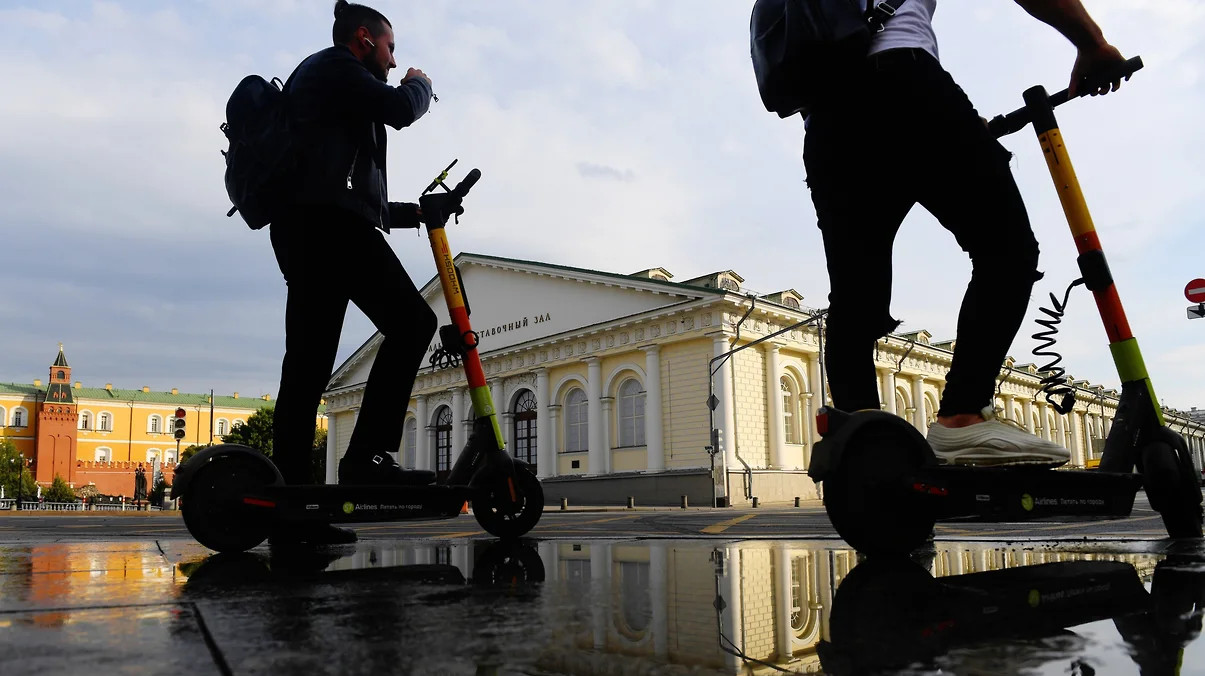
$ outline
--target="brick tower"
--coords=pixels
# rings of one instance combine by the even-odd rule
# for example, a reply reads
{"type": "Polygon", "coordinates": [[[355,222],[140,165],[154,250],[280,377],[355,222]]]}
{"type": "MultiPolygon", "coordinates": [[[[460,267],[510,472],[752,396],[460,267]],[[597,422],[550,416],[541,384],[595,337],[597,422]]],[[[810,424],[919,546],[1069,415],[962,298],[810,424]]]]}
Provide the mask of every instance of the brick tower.
{"type": "Polygon", "coordinates": [[[73,485],[77,454],[77,430],[78,410],[73,396],[70,378],[71,372],[60,342],[58,355],[50,369],[50,376],[44,398],[39,407],[34,470],[35,478],[41,485],[49,485],[57,474],[73,485]]]}

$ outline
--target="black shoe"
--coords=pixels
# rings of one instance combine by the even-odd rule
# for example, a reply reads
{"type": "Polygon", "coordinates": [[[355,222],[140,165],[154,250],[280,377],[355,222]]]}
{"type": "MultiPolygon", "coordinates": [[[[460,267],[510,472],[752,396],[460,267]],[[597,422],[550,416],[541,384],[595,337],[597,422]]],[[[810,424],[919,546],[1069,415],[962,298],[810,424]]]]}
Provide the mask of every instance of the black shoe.
{"type": "Polygon", "coordinates": [[[346,456],[339,462],[339,485],[375,485],[379,486],[400,485],[426,485],[432,483],[437,476],[434,472],[423,470],[404,470],[389,454],[378,454],[370,456],[346,456]]]}
{"type": "Polygon", "coordinates": [[[358,537],[355,531],[324,523],[305,522],[307,523],[287,523],[277,524],[272,530],[269,536],[269,546],[308,546],[312,547],[349,544],[356,542],[358,537]]]}

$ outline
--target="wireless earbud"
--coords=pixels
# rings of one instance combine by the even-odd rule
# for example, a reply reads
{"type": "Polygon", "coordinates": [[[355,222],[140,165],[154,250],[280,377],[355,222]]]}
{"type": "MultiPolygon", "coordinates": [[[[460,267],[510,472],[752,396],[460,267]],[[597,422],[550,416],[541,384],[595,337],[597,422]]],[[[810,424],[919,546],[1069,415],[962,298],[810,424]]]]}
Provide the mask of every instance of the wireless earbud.
{"type": "Polygon", "coordinates": [[[375,48],[375,44],[370,40],[366,38],[363,38],[363,41],[368,44],[371,48],[375,48]]]}

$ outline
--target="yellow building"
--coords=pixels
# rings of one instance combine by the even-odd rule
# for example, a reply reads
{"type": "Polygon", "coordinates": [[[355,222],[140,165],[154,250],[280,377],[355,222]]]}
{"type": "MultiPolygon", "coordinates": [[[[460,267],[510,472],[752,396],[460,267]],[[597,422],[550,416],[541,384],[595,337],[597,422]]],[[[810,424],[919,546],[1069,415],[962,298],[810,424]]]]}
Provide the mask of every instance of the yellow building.
{"type": "MultiPolygon", "coordinates": [[[[217,443],[236,425],[243,423],[259,409],[274,406],[270,395],[250,397],[184,393],[175,388],[162,393],[145,386],[139,389],[119,389],[108,383],[101,387],[84,387],[80,381],[69,384],[70,368],[60,345],[60,353],[50,369],[50,381],[45,387],[39,378],[30,385],[0,382],[0,439],[8,439],[33,462],[35,472],[41,463],[44,471],[35,473],[40,483],[49,483],[56,472],[75,485],[96,483],[103,493],[110,473],[131,474],[139,463],[152,464],[157,461],[170,468],[177,463],[177,442],[173,434],[176,412],[183,408],[185,436],[179,443],[180,451],[190,445],[217,443]],[[50,425],[38,414],[49,405],[62,411],[71,423],[64,432],[55,434],[62,449],[57,455],[69,454],[69,458],[55,460],[53,472],[49,470],[48,434],[39,427],[50,425]]],[[[325,411],[319,410],[318,426],[325,429],[325,411]]]]}
{"type": "MultiPolygon", "coordinates": [[[[563,496],[578,504],[621,504],[631,495],[641,504],[675,504],[686,494],[691,504],[710,504],[713,492],[722,504],[749,504],[754,496],[766,504],[819,497],[817,487],[806,474],[817,433],[813,416],[821,404],[819,342],[814,325],[799,325],[814,316],[794,289],[764,295],[746,289],[742,275],[725,270],[679,282],[663,267],[628,275],[468,253],[456,257],[473,314],[470,320],[480,337],[482,363],[511,453],[535,466],[550,501],[563,496]],[[707,450],[713,428],[720,431],[723,449],[712,459],[707,450]],[[721,356],[769,336],[775,336],[725,359],[721,356]],[[712,393],[716,396],[714,414],[707,404],[712,393]]],[[[1071,466],[1084,467],[1098,457],[1118,404],[1118,393],[1075,378],[1076,404],[1069,416],[1056,415],[1040,393],[1042,375],[1033,364],[1016,364],[1011,358],[1002,368],[997,405],[1007,418],[1072,450],[1071,466]]],[[[410,468],[447,470],[467,439],[473,414],[462,369],[421,369],[406,416],[399,461],[410,468]]],[[[884,409],[907,419],[923,432],[934,418],[952,358],[952,342],[937,342],[925,331],[890,336],[879,341],[875,354],[884,409]]],[[[328,482],[346,447],[380,337],[378,333],[365,342],[334,374],[328,386],[328,482]]],[[[1205,451],[1205,424],[1169,411],[1170,426],[1187,437],[1198,460],[1205,451]]],[[[449,319],[437,278],[421,290],[443,324],[449,319]]]]}

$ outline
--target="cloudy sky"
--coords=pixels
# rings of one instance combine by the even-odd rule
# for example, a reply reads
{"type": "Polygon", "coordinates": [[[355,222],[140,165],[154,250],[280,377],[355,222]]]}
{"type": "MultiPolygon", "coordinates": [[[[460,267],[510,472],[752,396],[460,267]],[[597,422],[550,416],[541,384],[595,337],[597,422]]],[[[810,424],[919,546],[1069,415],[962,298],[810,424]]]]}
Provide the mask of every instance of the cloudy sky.
{"type": "MultiPolygon", "coordinates": [[[[266,236],[224,216],[228,203],[222,186],[223,106],[233,86],[248,72],[285,78],[301,59],[329,44],[333,2],[301,0],[79,1],[0,2],[0,382],[26,382],[45,377],[60,340],[84,385],[275,394],[283,345],[284,287],[266,236]]],[[[413,128],[390,134],[390,195],[411,200],[452,157],[484,172],[465,217],[450,235],[455,249],[626,273],[661,265],[681,279],[734,268],[756,292],[798,289],[809,306],[826,305],[827,276],[800,158],[802,133],[798,120],[781,121],[760,108],[748,56],[749,0],[477,0],[418,2],[383,0],[376,6],[393,20],[400,71],[413,64],[430,74],[441,101],[413,128]]],[[[1192,0],[1084,0],[1110,40],[1128,55],[1141,54],[1148,66],[1117,94],[1060,108],[1060,122],[1158,393],[1172,407],[1205,406],[1205,320],[1187,321],[1184,284],[1205,274],[1205,126],[1200,123],[1205,104],[1205,6],[1192,0]]],[[[1020,106],[1020,91],[1033,84],[1064,87],[1075,53],[1064,39],[1006,0],[940,3],[936,20],[943,62],[987,117],[1020,106]]],[[[952,239],[919,207],[909,216],[897,245],[894,311],[908,330],[927,329],[939,339],[951,338],[970,265],[952,239]]],[[[1038,285],[1030,312],[1077,276],[1072,243],[1035,138],[1028,131],[1005,140],[1038,236],[1046,279],[1038,285]]],[[[1081,290],[1073,298],[1060,343],[1074,377],[1119,386],[1091,296],[1081,290]]],[[[390,235],[391,244],[420,286],[435,273],[425,241],[411,231],[390,235]]],[[[353,309],[348,313],[340,361],[372,333],[371,325],[353,309]]],[[[1034,325],[1028,320],[1010,352],[1021,362],[1032,361],[1034,325]]],[[[331,274],[355,274],[349,263],[333,260],[331,274]]]]}

